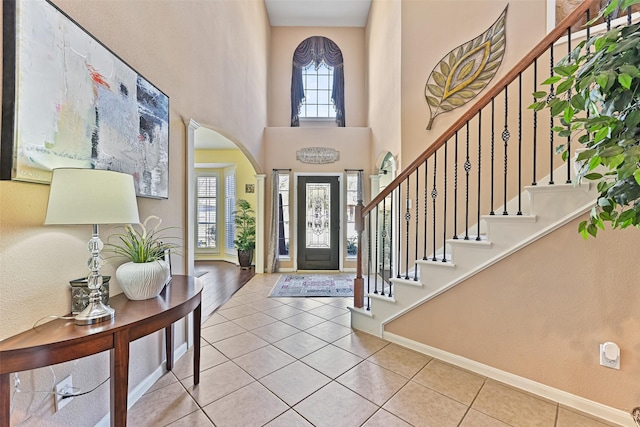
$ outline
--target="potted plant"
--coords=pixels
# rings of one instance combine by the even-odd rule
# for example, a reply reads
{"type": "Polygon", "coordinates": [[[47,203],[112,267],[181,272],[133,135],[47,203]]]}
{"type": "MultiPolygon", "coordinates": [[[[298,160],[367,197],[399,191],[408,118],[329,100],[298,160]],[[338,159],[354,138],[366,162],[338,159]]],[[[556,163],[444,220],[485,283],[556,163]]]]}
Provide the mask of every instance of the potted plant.
{"type": "Polygon", "coordinates": [[[240,198],[236,203],[236,209],[232,213],[236,230],[236,237],[234,240],[234,245],[237,250],[239,263],[241,268],[246,269],[250,268],[253,256],[253,251],[255,247],[255,228],[256,224],[255,213],[248,201],[240,198]]]}
{"type": "MultiPolygon", "coordinates": [[[[580,151],[576,158],[578,166],[577,181],[584,179],[596,181],[599,195],[588,219],[580,223],[579,231],[585,239],[589,236],[596,236],[598,229],[604,229],[604,223],[609,222],[613,228],[625,228],[631,225],[640,227],[640,23],[615,27],[604,33],[592,36],[578,44],[554,69],[555,75],[542,83],[555,86],[553,97],[542,91],[533,94],[537,101],[529,107],[538,110],[549,108],[552,116],[559,118],[560,124],[552,129],[560,136],[576,138],[585,149],[580,151]]],[[[624,10],[640,0],[613,0],[594,20],[611,14],[619,8],[624,10]]],[[[566,161],[569,154],[565,145],[556,148],[566,161]]]]}
{"type": "Polygon", "coordinates": [[[139,225],[140,231],[136,230],[132,224],[126,225],[123,233],[112,235],[109,240],[114,237],[118,239],[118,243],[106,243],[113,253],[129,261],[119,266],[116,271],[116,277],[126,296],[132,300],[140,300],[152,298],[158,296],[170,278],[170,267],[166,257],[169,251],[179,246],[165,241],[161,234],[165,229],[158,229],[162,221],[159,217],[153,215],[146,218],[144,222],[139,225]],[[147,229],[149,221],[157,221],[152,229],[147,229]]]}

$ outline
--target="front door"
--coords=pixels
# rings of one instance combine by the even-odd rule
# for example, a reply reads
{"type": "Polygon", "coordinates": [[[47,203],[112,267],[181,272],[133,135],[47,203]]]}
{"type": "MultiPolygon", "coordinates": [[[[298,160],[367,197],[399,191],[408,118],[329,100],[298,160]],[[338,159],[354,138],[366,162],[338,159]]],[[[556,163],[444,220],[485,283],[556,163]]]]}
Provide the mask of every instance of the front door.
{"type": "Polygon", "coordinates": [[[340,203],[339,192],[339,176],[299,176],[298,180],[297,215],[298,220],[297,231],[297,269],[302,270],[339,270],[339,207],[340,203]]]}

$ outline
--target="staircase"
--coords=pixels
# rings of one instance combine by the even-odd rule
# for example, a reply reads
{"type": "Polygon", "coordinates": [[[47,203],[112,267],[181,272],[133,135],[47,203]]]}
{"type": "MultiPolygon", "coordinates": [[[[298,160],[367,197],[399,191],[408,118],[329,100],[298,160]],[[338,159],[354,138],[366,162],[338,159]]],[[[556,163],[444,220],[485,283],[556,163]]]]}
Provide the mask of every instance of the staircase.
{"type": "MultiPolygon", "coordinates": [[[[559,138],[553,129],[561,123],[549,115],[548,109],[536,111],[527,107],[534,101],[532,93],[543,90],[549,93],[549,99],[556,96],[554,86],[539,84],[554,75],[555,63],[571,52],[579,39],[597,31],[606,31],[613,25],[609,20],[574,35],[572,27],[580,28],[600,6],[597,0],[585,0],[499,81],[485,92],[482,97],[368,204],[358,206],[357,225],[359,229],[358,256],[352,327],[382,337],[385,324],[442,293],[589,210],[593,205],[598,193],[594,184],[575,183],[574,162],[564,162],[554,150],[563,143],[570,159],[575,156],[577,141],[572,148],[570,138],[559,138]]],[[[632,23],[631,10],[621,23],[632,23]]],[[[570,101],[571,90],[560,95],[570,101]]]]}
{"type": "MultiPolygon", "coordinates": [[[[591,209],[598,194],[594,185],[585,183],[579,185],[563,184],[527,186],[522,196],[523,204],[523,215],[486,215],[481,217],[479,241],[477,235],[471,235],[469,239],[460,236],[456,239],[451,238],[446,241],[446,251],[440,250],[434,262],[432,253],[425,259],[416,259],[418,280],[401,278],[390,278],[392,286],[388,286],[383,296],[381,292],[368,294],[370,308],[352,308],[352,327],[377,336],[382,336],[385,324],[435,297],[475,274],[507,257],[512,253],[540,238],[591,209]],[[395,289],[389,297],[389,288],[395,289]]],[[[507,207],[516,202],[515,198],[507,207]]]]}

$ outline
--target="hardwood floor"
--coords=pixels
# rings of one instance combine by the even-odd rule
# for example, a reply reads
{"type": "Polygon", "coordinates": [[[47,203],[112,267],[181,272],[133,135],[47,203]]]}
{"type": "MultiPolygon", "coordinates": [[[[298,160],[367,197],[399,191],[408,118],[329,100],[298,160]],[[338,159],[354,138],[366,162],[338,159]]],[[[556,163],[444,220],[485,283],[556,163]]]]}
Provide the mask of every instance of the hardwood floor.
{"type": "Polygon", "coordinates": [[[202,322],[204,323],[211,315],[214,311],[232,297],[234,293],[250,280],[255,274],[254,268],[244,270],[232,263],[221,261],[195,261],[195,275],[200,277],[204,284],[204,288],[202,294],[202,322]]]}

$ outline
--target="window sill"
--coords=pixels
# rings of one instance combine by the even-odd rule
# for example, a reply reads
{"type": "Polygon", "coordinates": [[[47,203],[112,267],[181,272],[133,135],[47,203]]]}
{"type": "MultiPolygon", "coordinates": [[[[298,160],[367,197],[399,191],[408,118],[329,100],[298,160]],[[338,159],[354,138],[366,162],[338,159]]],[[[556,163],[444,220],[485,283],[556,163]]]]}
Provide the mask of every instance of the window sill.
{"type": "Polygon", "coordinates": [[[338,127],[335,118],[299,118],[299,127],[338,127]]]}

